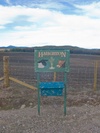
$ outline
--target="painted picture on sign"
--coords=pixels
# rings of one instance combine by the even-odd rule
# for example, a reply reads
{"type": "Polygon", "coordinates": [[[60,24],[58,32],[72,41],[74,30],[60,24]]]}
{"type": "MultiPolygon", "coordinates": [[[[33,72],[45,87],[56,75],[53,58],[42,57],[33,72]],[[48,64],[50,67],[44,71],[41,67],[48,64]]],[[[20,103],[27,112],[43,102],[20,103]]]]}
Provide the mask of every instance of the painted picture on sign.
{"type": "Polygon", "coordinates": [[[45,68],[47,66],[47,62],[48,60],[43,59],[39,61],[38,62],[38,68],[45,68]]]}
{"type": "Polygon", "coordinates": [[[57,66],[59,68],[65,68],[65,61],[63,60],[59,60],[57,66]]]}
{"type": "Polygon", "coordinates": [[[49,69],[55,69],[54,64],[54,60],[55,60],[52,56],[49,60],[50,64],[51,65],[49,69]]]}

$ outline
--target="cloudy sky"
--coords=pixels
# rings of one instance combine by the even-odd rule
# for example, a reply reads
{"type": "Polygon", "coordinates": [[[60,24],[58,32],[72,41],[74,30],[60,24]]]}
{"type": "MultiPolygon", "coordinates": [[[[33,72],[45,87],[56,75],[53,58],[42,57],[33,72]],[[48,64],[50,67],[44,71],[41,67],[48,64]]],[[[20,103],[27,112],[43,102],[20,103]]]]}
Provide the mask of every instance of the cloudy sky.
{"type": "Polygon", "coordinates": [[[54,45],[58,46],[65,45],[77,46],[85,48],[100,48],[100,0],[0,0],[0,46],[7,46],[11,45],[20,46],[27,46],[31,47],[36,46],[50,45],[54,45]]]}

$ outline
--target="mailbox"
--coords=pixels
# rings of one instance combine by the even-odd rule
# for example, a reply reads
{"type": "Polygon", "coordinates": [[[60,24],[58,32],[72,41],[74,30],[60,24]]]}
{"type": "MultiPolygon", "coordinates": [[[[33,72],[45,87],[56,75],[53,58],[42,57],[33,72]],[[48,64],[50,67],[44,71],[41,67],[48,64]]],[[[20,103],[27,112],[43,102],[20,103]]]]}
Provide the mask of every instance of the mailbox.
{"type": "Polygon", "coordinates": [[[39,85],[41,96],[62,96],[63,95],[64,83],[62,82],[40,82],[40,85],[39,85]]]}

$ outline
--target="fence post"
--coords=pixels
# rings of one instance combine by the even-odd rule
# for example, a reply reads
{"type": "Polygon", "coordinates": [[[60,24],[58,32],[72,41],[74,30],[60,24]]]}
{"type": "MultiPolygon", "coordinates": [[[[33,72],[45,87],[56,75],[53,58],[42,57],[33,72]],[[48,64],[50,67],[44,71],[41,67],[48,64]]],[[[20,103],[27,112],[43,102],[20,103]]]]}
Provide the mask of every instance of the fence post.
{"type": "Polygon", "coordinates": [[[98,67],[98,61],[96,61],[94,67],[94,87],[93,88],[95,92],[97,89],[97,79],[98,67]]]}
{"type": "Polygon", "coordinates": [[[9,87],[10,86],[9,79],[9,56],[4,56],[3,59],[3,65],[4,69],[3,67],[4,71],[4,87],[9,87]]]}
{"type": "Polygon", "coordinates": [[[56,81],[56,72],[54,72],[54,81],[56,81]]]}

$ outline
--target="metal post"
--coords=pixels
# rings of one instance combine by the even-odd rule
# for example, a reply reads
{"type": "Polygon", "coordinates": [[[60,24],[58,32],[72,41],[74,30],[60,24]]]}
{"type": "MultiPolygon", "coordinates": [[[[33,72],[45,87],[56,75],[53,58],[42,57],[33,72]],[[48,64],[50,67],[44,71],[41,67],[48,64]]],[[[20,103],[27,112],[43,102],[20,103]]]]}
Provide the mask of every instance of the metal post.
{"type": "Polygon", "coordinates": [[[9,79],[9,56],[4,56],[3,58],[4,70],[4,87],[9,87],[10,86],[9,79]]]}
{"type": "Polygon", "coordinates": [[[64,85],[65,83],[64,92],[64,115],[66,115],[66,102],[67,96],[66,98],[67,92],[67,84],[66,86],[67,79],[66,81],[67,77],[66,79],[67,75],[67,73],[65,71],[64,76],[64,85]]]}
{"type": "Polygon", "coordinates": [[[40,115],[40,92],[39,81],[40,81],[39,78],[39,73],[37,73],[37,82],[38,94],[38,115],[40,115]]]}

